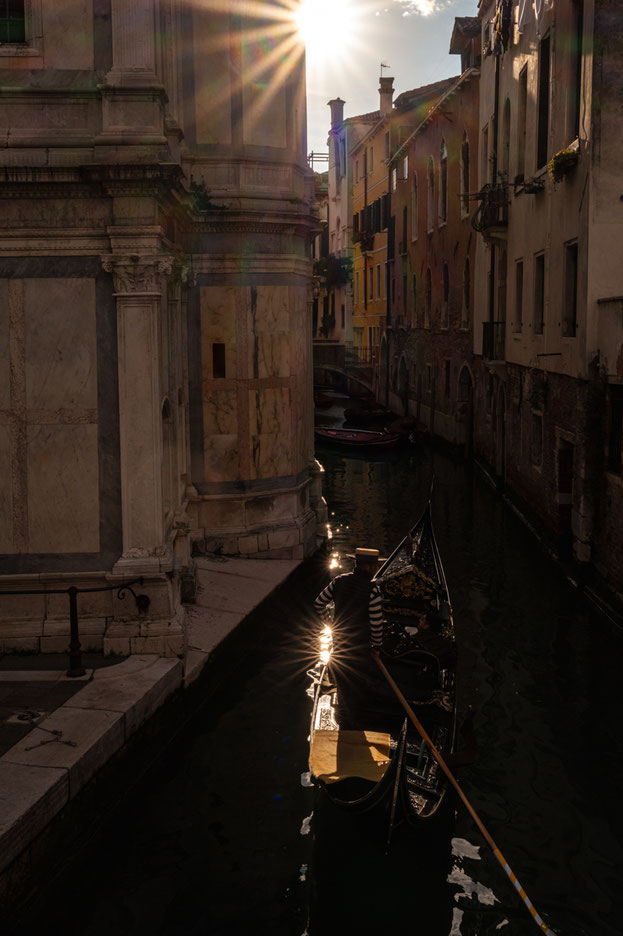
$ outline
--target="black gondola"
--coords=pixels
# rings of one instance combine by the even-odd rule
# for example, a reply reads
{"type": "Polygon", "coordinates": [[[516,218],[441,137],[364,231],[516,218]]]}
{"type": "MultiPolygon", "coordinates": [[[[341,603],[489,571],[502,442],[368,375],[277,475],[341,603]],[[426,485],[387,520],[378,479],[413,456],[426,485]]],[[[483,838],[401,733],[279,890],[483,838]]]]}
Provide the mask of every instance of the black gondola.
{"type": "MultiPolygon", "coordinates": [[[[361,713],[361,731],[339,731],[339,696],[333,680],[330,658],[331,632],[327,625],[321,637],[321,660],[312,673],[314,702],[310,738],[310,772],[315,782],[336,805],[355,811],[364,811],[381,804],[391,809],[391,826],[399,808],[407,819],[417,823],[437,815],[447,797],[448,782],[428,748],[411,725],[380,671],[370,688],[369,708],[361,713]]],[[[383,595],[384,632],[381,658],[438,750],[444,757],[454,750],[456,727],[456,701],[454,671],[454,628],[446,580],[433,529],[430,499],[419,521],[374,575],[383,595]],[[441,634],[431,652],[430,641],[424,649],[422,636],[417,634],[417,623],[423,614],[434,615],[441,624],[441,634]]]]}

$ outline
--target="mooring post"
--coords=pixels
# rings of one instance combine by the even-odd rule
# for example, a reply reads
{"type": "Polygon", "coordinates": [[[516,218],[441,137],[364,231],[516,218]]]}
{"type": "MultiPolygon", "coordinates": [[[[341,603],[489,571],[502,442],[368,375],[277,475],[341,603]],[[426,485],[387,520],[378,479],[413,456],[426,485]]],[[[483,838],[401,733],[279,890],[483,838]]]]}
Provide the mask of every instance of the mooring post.
{"type": "Polygon", "coordinates": [[[67,677],[79,677],[85,675],[85,670],[82,664],[81,649],[79,634],[77,604],[77,599],[78,589],[74,586],[70,586],[67,591],[69,596],[70,608],[70,634],[69,657],[69,668],[67,671],[67,677]]]}

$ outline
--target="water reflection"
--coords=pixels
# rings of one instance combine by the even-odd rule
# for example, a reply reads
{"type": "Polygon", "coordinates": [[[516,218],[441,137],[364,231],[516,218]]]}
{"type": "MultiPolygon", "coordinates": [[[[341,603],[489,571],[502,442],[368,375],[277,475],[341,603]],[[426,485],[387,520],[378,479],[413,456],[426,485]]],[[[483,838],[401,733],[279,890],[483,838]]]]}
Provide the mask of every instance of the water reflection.
{"type": "MultiPolygon", "coordinates": [[[[317,453],[326,470],[326,499],[330,508],[334,551],[343,557],[357,545],[376,547],[386,554],[400,539],[423,507],[433,473],[435,528],[452,596],[460,658],[458,675],[460,715],[471,705],[477,708],[476,730],[481,759],[459,775],[463,787],[542,917],[559,933],[616,936],[621,932],[615,898],[623,864],[620,796],[622,742],[619,727],[623,710],[616,672],[622,644],[600,619],[578,601],[577,595],[540,553],[534,539],[482,481],[441,455],[410,448],[368,460],[348,458],[328,450],[317,453]]],[[[539,931],[472,823],[460,809],[446,871],[432,882],[420,841],[385,859],[366,846],[356,825],[348,832],[354,837],[341,853],[339,836],[328,834],[336,855],[328,864],[341,875],[341,885],[321,864],[314,863],[316,932],[326,932],[333,892],[351,895],[374,887],[382,895],[377,914],[365,899],[361,933],[384,931],[465,936],[505,933],[521,936],[539,931]],[[426,912],[426,926],[417,926],[417,912],[426,912]]],[[[320,853],[323,829],[318,827],[320,853]]]]}
{"type": "Polygon", "coordinates": [[[366,461],[318,451],[326,470],[326,495],[334,531],[331,556],[310,563],[219,648],[200,688],[204,705],[115,816],[106,815],[100,832],[62,880],[54,879],[18,935],[127,936],[230,936],[237,933],[277,936],[377,934],[424,936],[525,936],[539,932],[463,808],[454,827],[436,835],[395,830],[389,855],[384,854],[386,829],[335,810],[315,808],[307,770],[307,734],[311,702],[305,694],[306,671],[317,659],[312,600],[358,545],[378,547],[386,556],[421,512],[434,473],[434,527],[452,595],[459,657],[458,681],[460,716],[473,704],[480,759],[460,773],[460,783],[540,913],[561,936],[619,936],[622,851],[620,642],[587,610],[543,558],[531,537],[486,486],[448,458],[414,447],[366,461]]]}

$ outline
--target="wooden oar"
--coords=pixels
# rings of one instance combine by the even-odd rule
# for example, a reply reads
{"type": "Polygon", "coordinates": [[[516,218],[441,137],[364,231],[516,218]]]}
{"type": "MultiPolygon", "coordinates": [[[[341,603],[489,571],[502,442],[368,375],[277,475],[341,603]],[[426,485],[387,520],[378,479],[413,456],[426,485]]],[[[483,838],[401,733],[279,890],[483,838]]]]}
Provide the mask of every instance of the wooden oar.
{"type": "Polygon", "coordinates": [[[540,917],[517,878],[466,796],[422,725],[382,661],[378,655],[374,653],[374,657],[387,681],[396,695],[410,720],[414,725],[429,748],[434,757],[470,814],[498,861],[513,884],[537,925],[546,936],[555,936],[554,933],[540,917]]]}
{"type": "Polygon", "coordinates": [[[407,719],[405,719],[402,730],[396,766],[396,775],[394,785],[391,805],[390,818],[385,854],[388,853],[394,826],[398,793],[400,784],[400,778],[406,743],[407,725],[407,719]]]}

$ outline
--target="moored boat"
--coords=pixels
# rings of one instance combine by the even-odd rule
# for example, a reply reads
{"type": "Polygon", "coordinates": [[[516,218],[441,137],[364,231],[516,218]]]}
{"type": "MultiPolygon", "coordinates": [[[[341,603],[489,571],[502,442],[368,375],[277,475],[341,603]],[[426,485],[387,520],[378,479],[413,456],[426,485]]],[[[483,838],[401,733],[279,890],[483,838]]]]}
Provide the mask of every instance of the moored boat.
{"type": "Polygon", "coordinates": [[[356,449],[392,449],[403,441],[403,437],[399,434],[385,431],[381,432],[361,429],[337,429],[326,427],[316,427],[315,432],[316,439],[322,442],[335,444],[345,448],[356,449]]]}
{"type": "MultiPolygon", "coordinates": [[[[332,633],[328,625],[321,636],[321,660],[313,672],[314,679],[310,753],[310,772],[316,784],[334,804],[358,812],[382,805],[391,812],[390,828],[394,825],[398,810],[415,824],[439,814],[448,796],[448,782],[421,736],[404,716],[404,712],[381,673],[373,680],[365,710],[360,711],[360,730],[340,731],[339,681],[331,661],[332,633]]],[[[454,630],[446,580],[433,529],[430,501],[417,523],[374,575],[381,589],[384,621],[381,659],[419,719],[439,753],[446,756],[454,751],[456,722],[454,630]],[[436,619],[441,633],[429,634],[422,618],[436,619]]]]}

